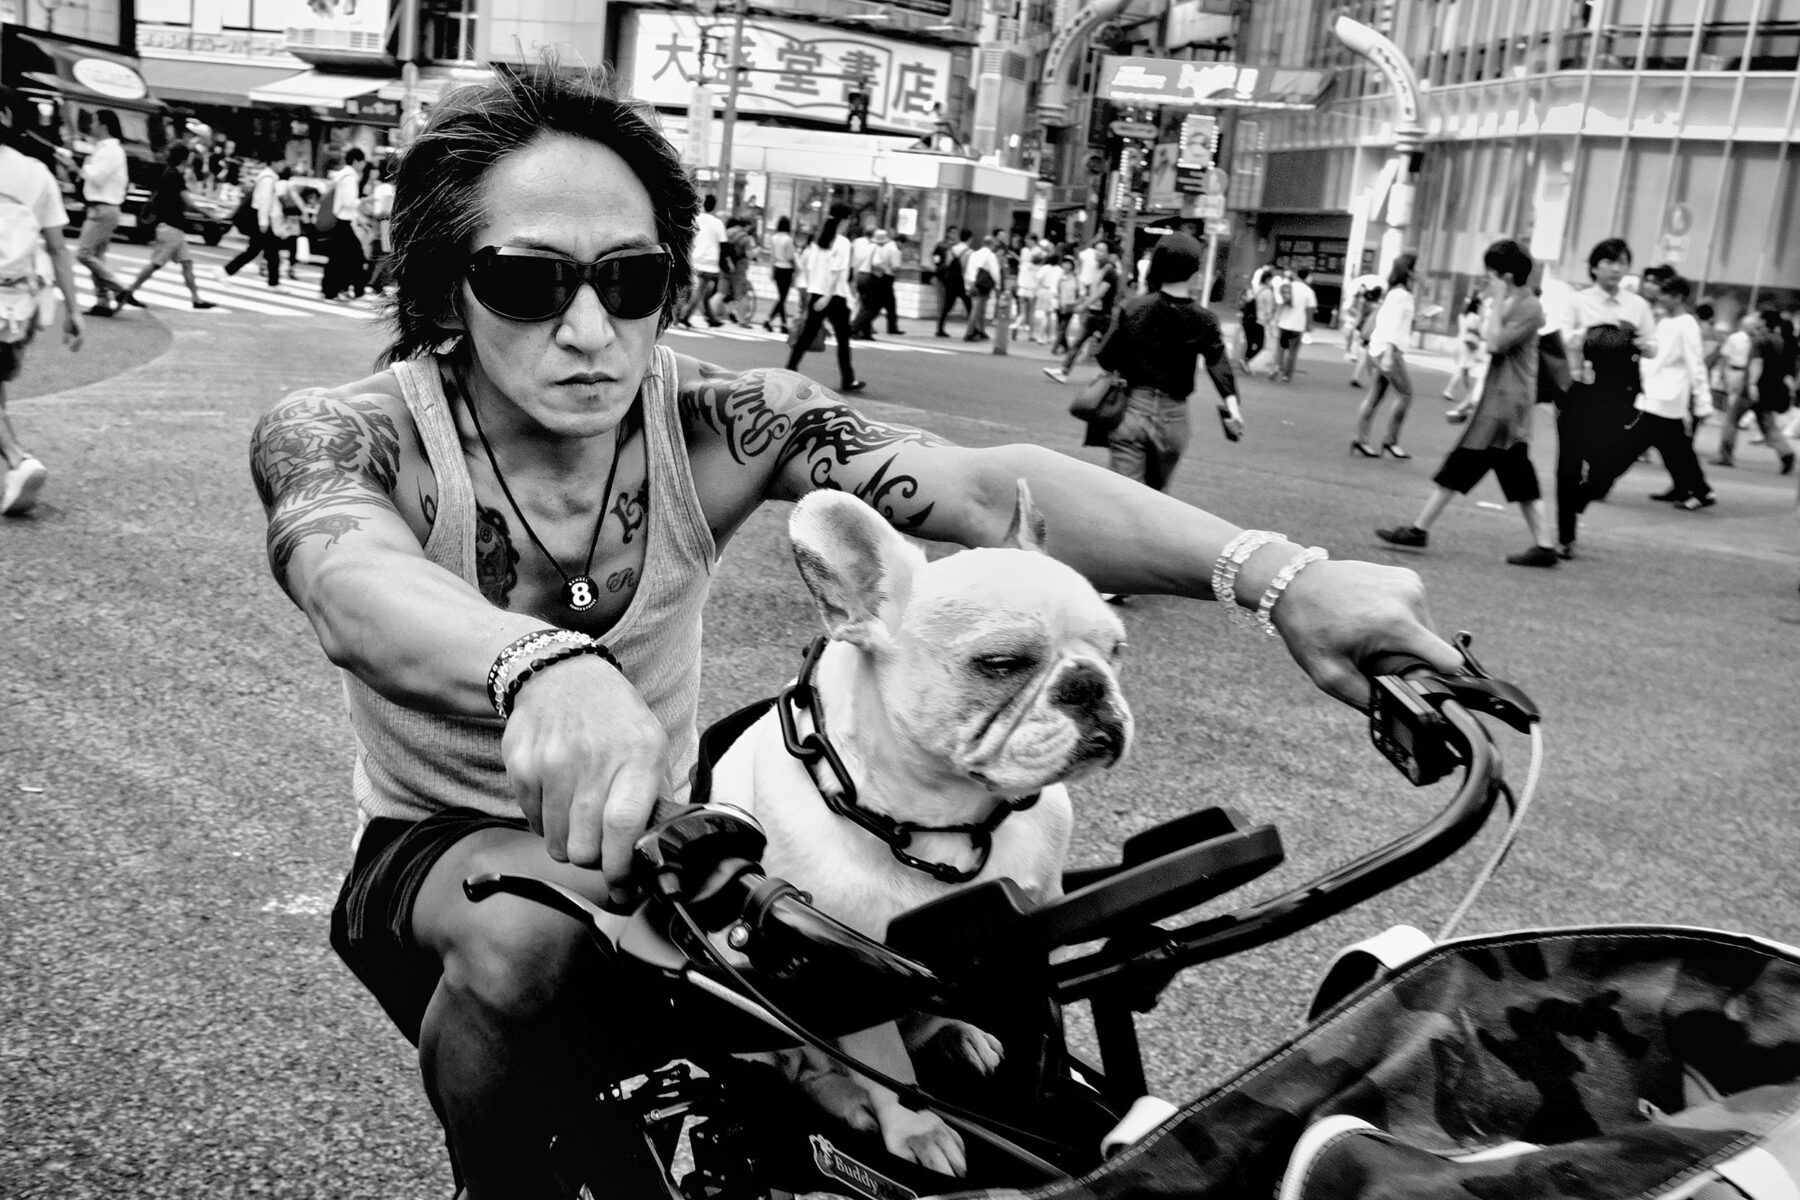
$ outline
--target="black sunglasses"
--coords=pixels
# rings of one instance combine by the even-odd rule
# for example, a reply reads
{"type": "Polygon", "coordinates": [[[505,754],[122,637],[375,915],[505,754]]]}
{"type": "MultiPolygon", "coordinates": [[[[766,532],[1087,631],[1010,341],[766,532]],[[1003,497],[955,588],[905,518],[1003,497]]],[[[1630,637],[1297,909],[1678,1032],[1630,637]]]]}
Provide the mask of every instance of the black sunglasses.
{"type": "Polygon", "coordinates": [[[665,302],[671,271],[671,252],[666,244],[619,250],[584,265],[562,255],[529,249],[486,246],[472,254],[467,271],[471,292],[484,307],[502,318],[533,323],[554,318],[566,310],[583,284],[592,285],[603,307],[617,319],[639,319],[656,314],[665,302]]]}

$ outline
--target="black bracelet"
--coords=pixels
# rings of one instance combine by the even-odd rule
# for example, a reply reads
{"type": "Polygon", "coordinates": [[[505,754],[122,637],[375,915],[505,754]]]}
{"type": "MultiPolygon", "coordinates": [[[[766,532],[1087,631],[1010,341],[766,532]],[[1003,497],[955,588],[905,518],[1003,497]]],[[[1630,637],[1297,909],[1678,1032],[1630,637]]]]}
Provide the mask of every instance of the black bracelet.
{"type": "Polygon", "coordinates": [[[533,631],[514,640],[497,654],[487,674],[487,694],[498,712],[501,704],[500,679],[504,670],[511,665],[512,661],[537,644],[569,632],[555,628],[548,628],[533,631]]]}
{"type": "Polygon", "coordinates": [[[623,675],[623,669],[614,655],[602,644],[596,640],[591,640],[583,644],[566,646],[535,659],[521,670],[508,686],[502,702],[500,714],[503,720],[509,719],[517,696],[524,683],[535,674],[556,663],[585,654],[590,654],[601,658],[623,675]]]}

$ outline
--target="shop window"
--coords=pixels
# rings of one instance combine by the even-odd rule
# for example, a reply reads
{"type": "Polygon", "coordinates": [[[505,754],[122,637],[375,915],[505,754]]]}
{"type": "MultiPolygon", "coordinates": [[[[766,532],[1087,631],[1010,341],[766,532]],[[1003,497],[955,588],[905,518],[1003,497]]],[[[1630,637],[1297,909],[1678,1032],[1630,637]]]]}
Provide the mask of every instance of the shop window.
{"type": "Polygon", "coordinates": [[[1755,71],[1792,71],[1800,57],[1800,20],[1784,22],[1768,22],[1758,27],[1755,39],[1750,51],[1749,69],[1755,71]]]}
{"type": "Polygon", "coordinates": [[[1748,37],[1747,27],[1741,26],[1711,25],[1702,30],[1696,69],[1704,71],[1735,71],[1740,69],[1746,52],[1748,37]]]}
{"type": "Polygon", "coordinates": [[[1557,60],[1559,70],[1580,70],[1586,67],[1591,39],[1589,31],[1583,29],[1564,32],[1560,42],[1560,49],[1557,60]]]}

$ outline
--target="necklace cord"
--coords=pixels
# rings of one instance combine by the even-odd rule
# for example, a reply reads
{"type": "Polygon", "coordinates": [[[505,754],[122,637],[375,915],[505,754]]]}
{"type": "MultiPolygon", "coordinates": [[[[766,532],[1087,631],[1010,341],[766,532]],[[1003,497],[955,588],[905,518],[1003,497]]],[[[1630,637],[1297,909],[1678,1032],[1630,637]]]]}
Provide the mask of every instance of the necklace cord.
{"type": "MultiPolygon", "coordinates": [[[[529,538],[561,577],[566,588],[575,582],[550,552],[532,528],[510,490],[483,429],[470,393],[458,379],[458,390],[468,411],[497,482],[529,538]]],[[[621,418],[619,425],[615,427],[615,449],[603,490],[600,507],[581,577],[588,577],[596,550],[600,532],[603,527],[624,445],[623,432],[625,418],[621,418]]]]}

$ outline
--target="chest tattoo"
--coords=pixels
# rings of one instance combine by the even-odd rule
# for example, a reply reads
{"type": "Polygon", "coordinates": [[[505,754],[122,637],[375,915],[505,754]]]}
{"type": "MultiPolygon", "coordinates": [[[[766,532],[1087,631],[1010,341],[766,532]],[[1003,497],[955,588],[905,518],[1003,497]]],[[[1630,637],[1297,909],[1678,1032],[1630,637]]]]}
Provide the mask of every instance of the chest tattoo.
{"type": "Polygon", "coordinates": [[[609,593],[616,593],[630,589],[635,585],[638,577],[637,568],[627,567],[608,575],[605,585],[609,593]]]}
{"type": "Polygon", "coordinates": [[[520,556],[513,544],[505,517],[496,509],[478,506],[475,539],[477,583],[482,594],[491,603],[504,607],[518,581],[517,568],[520,556]]]}
{"type": "Polygon", "coordinates": [[[628,544],[632,542],[637,531],[643,527],[647,516],[648,480],[634,494],[628,491],[620,491],[610,511],[616,516],[621,527],[622,542],[628,544]]]}

